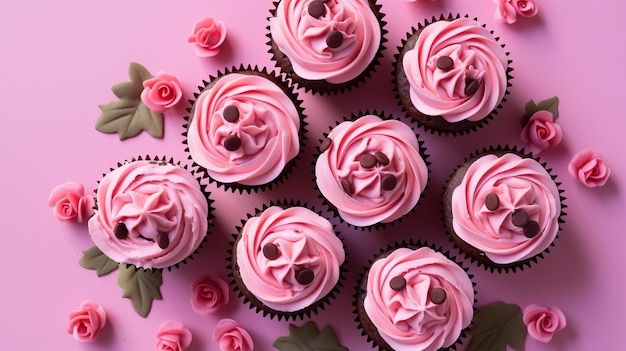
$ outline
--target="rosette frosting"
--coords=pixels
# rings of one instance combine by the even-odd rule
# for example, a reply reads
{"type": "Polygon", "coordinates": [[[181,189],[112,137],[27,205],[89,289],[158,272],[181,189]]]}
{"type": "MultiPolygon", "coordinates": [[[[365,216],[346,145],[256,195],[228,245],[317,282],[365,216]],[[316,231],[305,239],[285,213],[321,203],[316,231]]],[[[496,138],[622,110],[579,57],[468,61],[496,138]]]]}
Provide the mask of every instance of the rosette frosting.
{"type": "Polygon", "coordinates": [[[365,115],[354,121],[346,121],[333,128],[327,138],[330,142],[330,147],[321,153],[316,162],[315,169],[316,183],[323,196],[334,206],[345,221],[356,226],[365,226],[394,221],[409,212],[417,203],[426,185],[428,177],[427,165],[421,155],[417,137],[409,126],[398,120],[384,120],[374,115],[365,115]]]}
{"type": "Polygon", "coordinates": [[[177,264],[193,253],[199,246],[207,233],[208,221],[208,202],[197,181],[190,172],[176,165],[160,161],[139,160],[127,163],[107,174],[100,182],[97,191],[97,201],[98,209],[89,221],[89,232],[96,246],[108,257],[116,262],[127,263],[144,268],[164,268],[177,264]]]}
{"type": "Polygon", "coordinates": [[[223,183],[238,183],[251,186],[264,184],[272,181],[281,173],[288,162],[298,155],[300,148],[299,135],[300,117],[296,107],[288,95],[278,86],[267,78],[253,74],[229,73],[219,78],[198,96],[187,133],[187,140],[191,157],[196,163],[205,168],[212,178],[223,183]]]}
{"type": "Polygon", "coordinates": [[[425,115],[440,116],[450,123],[458,122],[463,120],[476,121],[485,117],[501,102],[507,87],[507,70],[508,62],[506,53],[493,37],[490,32],[475,21],[467,18],[461,18],[450,21],[442,20],[426,25],[419,34],[415,46],[404,54],[402,62],[410,87],[410,99],[414,106],[425,115]]]}
{"type": "Polygon", "coordinates": [[[558,219],[561,211],[559,190],[548,172],[535,159],[522,157],[513,153],[506,153],[501,156],[491,154],[480,157],[471,164],[461,182],[453,191],[451,201],[454,231],[459,238],[483,252],[492,261],[498,264],[507,264],[531,258],[546,249],[554,240],[559,229],[558,219]]]}
{"type": "Polygon", "coordinates": [[[396,351],[409,350],[432,351],[451,346],[459,338],[461,331],[469,325],[473,317],[474,292],[472,283],[465,270],[442,254],[428,247],[422,247],[417,249],[405,248],[396,249],[387,256],[376,260],[369,269],[364,304],[365,311],[382,338],[396,351]],[[395,283],[399,278],[403,283],[399,285],[395,283]]]}
{"type": "Polygon", "coordinates": [[[282,53],[289,58],[294,72],[302,78],[310,80],[323,80],[334,84],[343,83],[355,78],[364,71],[375,57],[381,42],[381,27],[376,16],[367,0],[281,0],[277,6],[274,17],[270,18],[270,27],[271,37],[282,53]],[[317,13],[311,8],[316,5],[320,6],[317,13]]]}
{"type": "Polygon", "coordinates": [[[284,209],[278,206],[270,206],[258,216],[248,219],[241,231],[241,237],[236,247],[236,259],[242,281],[247,289],[264,304],[277,311],[295,312],[305,308],[326,296],[336,285],[340,276],[340,265],[345,261],[345,254],[342,243],[336,235],[330,222],[307,208],[295,206],[284,209]]]}

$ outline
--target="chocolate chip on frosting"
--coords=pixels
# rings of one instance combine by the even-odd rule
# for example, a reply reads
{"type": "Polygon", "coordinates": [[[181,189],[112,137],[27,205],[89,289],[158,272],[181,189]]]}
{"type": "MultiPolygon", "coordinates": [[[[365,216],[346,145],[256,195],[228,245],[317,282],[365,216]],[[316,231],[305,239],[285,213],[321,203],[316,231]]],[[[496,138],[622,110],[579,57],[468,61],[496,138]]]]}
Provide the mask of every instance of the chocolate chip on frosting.
{"type": "Polygon", "coordinates": [[[336,30],[332,30],[334,31],[329,32],[327,36],[326,37],[326,44],[331,48],[337,48],[341,46],[343,42],[344,39],[342,33],[336,30]]]}
{"type": "Polygon", "coordinates": [[[467,82],[466,80],[466,85],[464,90],[464,94],[467,96],[470,96],[474,94],[478,90],[479,86],[479,81],[475,80],[468,80],[467,82]]]}
{"type": "Polygon", "coordinates": [[[332,145],[332,139],[328,138],[325,138],[321,143],[319,149],[320,149],[320,153],[322,153],[329,149],[332,145]]]}
{"type": "Polygon", "coordinates": [[[241,140],[238,136],[234,135],[230,135],[225,138],[224,139],[224,146],[226,150],[230,151],[234,151],[238,150],[241,146],[241,140]]]}
{"type": "Polygon", "coordinates": [[[525,210],[519,209],[515,210],[511,216],[511,220],[513,224],[514,225],[518,227],[523,227],[528,223],[529,219],[528,215],[525,210]]]}
{"type": "Polygon", "coordinates": [[[341,185],[343,189],[348,195],[352,195],[354,192],[354,188],[351,182],[346,178],[341,178],[340,181],[341,185]]]}
{"type": "Polygon", "coordinates": [[[448,56],[441,56],[437,59],[436,64],[437,68],[438,68],[444,71],[448,71],[452,69],[454,65],[454,62],[452,58],[448,56]]]}
{"type": "Polygon", "coordinates": [[[429,294],[429,298],[433,303],[438,305],[443,303],[446,299],[447,295],[444,289],[439,287],[432,288],[429,294]]]}
{"type": "Polygon", "coordinates": [[[531,220],[524,226],[523,231],[525,236],[529,238],[533,238],[534,237],[539,233],[540,229],[538,222],[531,220]]]}
{"type": "Polygon", "coordinates": [[[375,152],[374,156],[379,164],[382,166],[386,166],[388,165],[390,161],[387,155],[380,151],[376,151],[378,152],[375,152]]]}
{"type": "Polygon", "coordinates": [[[391,174],[387,174],[382,177],[381,182],[382,189],[388,191],[392,190],[396,187],[397,183],[397,180],[395,176],[391,174]]]}
{"type": "Polygon", "coordinates": [[[123,222],[120,222],[115,225],[113,230],[115,237],[119,239],[123,239],[127,238],[129,232],[126,226],[123,222]]]}
{"type": "Polygon", "coordinates": [[[314,278],[314,271],[309,268],[302,268],[296,272],[296,279],[299,284],[303,285],[307,285],[313,282],[314,278]]]}
{"type": "Polygon", "coordinates": [[[279,257],[279,252],[278,248],[275,244],[271,243],[267,243],[263,246],[262,250],[264,257],[270,260],[274,260],[279,257]]]}
{"type": "Polygon", "coordinates": [[[485,201],[485,205],[487,209],[491,211],[495,211],[499,206],[499,197],[494,193],[490,193],[486,196],[485,201]]]}
{"type": "Polygon", "coordinates": [[[315,0],[311,2],[310,2],[307,8],[309,15],[315,18],[317,18],[321,17],[326,13],[326,9],[324,4],[325,3],[319,0],[315,0]]]}
{"type": "Polygon", "coordinates": [[[406,281],[404,277],[400,276],[395,276],[389,281],[389,285],[392,290],[396,291],[400,291],[404,289],[406,285],[406,281]]]}
{"type": "Polygon", "coordinates": [[[359,163],[362,167],[367,169],[375,167],[377,163],[377,161],[374,155],[367,153],[362,155],[361,155],[359,159],[359,163]]]}
{"type": "Polygon", "coordinates": [[[169,245],[169,238],[167,233],[163,232],[159,232],[157,236],[157,242],[158,246],[162,249],[166,249],[169,245]]]}
{"type": "Polygon", "coordinates": [[[233,123],[237,122],[239,118],[240,113],[237,107],[233,105],[229,105],[224,108],[223,112],[223,116],[226,121],[233,123]]]}

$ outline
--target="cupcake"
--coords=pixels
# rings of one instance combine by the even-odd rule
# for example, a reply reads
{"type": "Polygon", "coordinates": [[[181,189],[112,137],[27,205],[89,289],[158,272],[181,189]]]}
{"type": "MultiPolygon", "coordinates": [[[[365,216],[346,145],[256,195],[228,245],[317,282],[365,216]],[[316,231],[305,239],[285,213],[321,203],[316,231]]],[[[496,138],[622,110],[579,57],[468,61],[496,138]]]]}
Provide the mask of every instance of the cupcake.
{"type": "Polygon", "coordinates": [[[342,220],[355,227],[368,228],[394,222],[406,215],[417,205],[427,184],[428,172],[425,151],[412,128],[403,122],[375,112],[371,114],[367,112],[357,115],[352,115],[352,120],[346,120],[332,128],[320,145],[314,169],[316,186],[326,203],[342,220]]]}
{"type": "Polygon", "coordinates": [[[293,202],[284,201],[270,204],[243,222],[233,242],[229,268],[232,272],[233,284],[247,303],[258,312],[275,317],[289,319],[303,318],[304,315],[310,316],[311,312],[317,313],[317,309],[328,303],[337,291],[343,277],[343,265],[345,261],[345,252],[342,242],[338,237],[329,221],[313,210],[293,202]]]}
{"type": "Polygon", "coordinates": [[[507,53],[496,37],[475,20],[464,17],[449,15],[446,19],[443,15],[437,20],[433,17],[430,23],[426,21],[411,32],[398,49],[400,53],[395,56],[394,83],[398,98],[403,110],[427,130],[441,134],[461,134],[475,130],[493,118],[508,92],[511,68],[507,53]]]}
{"type": "Polygon", "coordinates": [[[375,0],[279,0],[270,12],[268,42],[273,59],[278,67],[289,76],[298,85],[319,94],[342,92],[356,86],[370,76],[375,67],[379,62],[385,41],[384,16],[380,11],[381,5],[377,5],[375,0]]]}
{"type": "Polygon", "coordinates": [[[152,160],[139,158],[120,164],[103,177],[99,183],[96,195],[97,208],[88,223],[89,233],[96,246],[107,257],[115,262],[128,264],[146,270],[170,268],[183,262],[199,248],[207,235],[209,223],[209,201],[197,179],[185,168],[165,158],[152,160]]]}
{"type": "Polygon", "coordinates": [[[189,157],[200,172],[218,185],[230,190],[239,192],[263,189],[279,182],[290,172],[295,160],[299,158],[304,138],[304,114],[296,93],[283,79],[263,69],[242,66],[219,74],[204,83],[192,104],[184,135],[189,157]]]}
{"type": "Polygon", "coordinates": [[[458,248],[474,261],[493,271],[514,271],[518,268],[522,269],[543,256],[556,238],[562,222],[562,193],[546,165],[541,163],[530,155],[514,148],[497,146],[489,148],[470,156],[462,165],[455,170],[448,182],[443,195],[443,209],[446,228],[458,248]]]}
{"type": "Polygon", "coordinates": [[[475,298],[474,285],[466,269],[445,254],[429,246],[404,242],[381,252],[367,268],[357,288],[355,307],[359,327],[373,345],[381,350],[392,351],[412,350],[433,351],[455,346],[464,336],[473,319],[475,298]]]}

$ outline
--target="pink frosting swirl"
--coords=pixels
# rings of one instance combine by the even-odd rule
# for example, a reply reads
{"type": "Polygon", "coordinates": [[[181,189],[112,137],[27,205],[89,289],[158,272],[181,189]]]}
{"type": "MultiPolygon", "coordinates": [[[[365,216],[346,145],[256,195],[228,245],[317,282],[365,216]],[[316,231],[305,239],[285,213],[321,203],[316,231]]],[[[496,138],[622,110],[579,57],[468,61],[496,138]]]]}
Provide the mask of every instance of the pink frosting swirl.
{"type": "Polygon", "coordinates": [[[197,181],[189,171],[170,163],[142,160],[127,163],[107,174],[100,182],[97,192],[97,200],[98,208],[95,215],[89,220],[89,230],[94,243],[106,256],[115,261],[132,264],[145,268],[164,268],[177,264],[194,252],[199,246],[206,234],[208,225],[208,202],[197,181]]]}
{"type": "Polygon", "coordinates": [[[197,280],[192,285],[192,293],[191,304],[192,308],[196,313],[204,315],[216,312],[221,307],[225,305],[229,302],[229,288],[227,283],[221,278],[214,276],[204,276],[197,280]]]}
{"type": "Polygon", "coordinates": [[[280,87],[266,78],[252,74],[230,73],[217,79],[213,85],[203,91],[196,101],[191,122],[188,129],[187,140],[191,157],[196,163],[205,168],[212,178],[223,183],[238,183],[246,185],[261,185],[272,181],[281,173],[287,163],[298,155],[300,148],[299,135],[300,117],[295,105],[280,87]],[[226,149],[225,142],[228,137],[236,137],[240,142],[240,146],[233,151],[226,149]],[[236,120],[228,118],[233,122],[227,120],[224,113],[226,108],[236,108],[238,115],[236,120]]]}
{"type": "Polygon", "coordinates": [[[369,269],[364,306],[365,311],[383,339],[396,351],[409,350],[432,351],[451,346],[459,337],[462,330],[470,324],[473,317],[474,292],[472,283],[465,270],[442,254],[426,246],[417,249],[403,248],[396,249],[386,257],[376,260],[369,269]],[[429,297],[434,289],[443,289],[446,299],[438,304],[429,297]],[[391,280],[397,277],[403,277],[406,285],[397,291],[391,287],[391,280]]]}
{"type": "Polygon", "coordinates": [[[236,248],[237,263],[242,280],[248,290],[263,303],[274,310],[292,312],[304,309],[325,296],[334,288],[339,279],[341,266],[346,258],[341,240],[336,235],[330,222],[309,209],[297,206],[284,209],[278,206],[270,206],[258,216],[250,218],[241,229],[241,237],[236,248]],[[304,268],[313,272],[313,280],[307,284],[299,282],[297,275],[304,268]],[[276,257],[265,257],[264,247],[269,244],[277,249],[276,257]]]}
{"type": "Polygon", "coordinates": [[[453,228],[459,238],[483,252],[492,261],[498,264],[507,264],[524,260],[539,254],[553,242],[559,229],[558,219],[561,211],[559,190],[550,175],[538,162],[531,158],[525,158],[512,153],[506,153],[500,157],[491,154],[480,157],[470,165],[461,183],[454,189],[451,200],[452,206],[453,228]],[[519,211],[523,211],[527,216],[527,221],[536,224],[536,230],[530,236],[525,234],[524,223],[514,224],[514,215],[519,211]],[[496,194],[499,204],[494,210],[487,208],[486,199],[489,194],[496,194]]]}
{"type": "Polygon", "coordinates": [[[536,340],[546,343],[550,341],[555,333],[563,329],[567,325],[565,316],[559,308],[553,306],[551,307],[541,306],[537,304],[531,304],[526,307],[523,312],[523,321],[527,328],[528,334],[536,340]]]}
{"type": "Polygon", "coordinates": [[[74,182],[66,182],[56,186],[51,192],[48,201],[48,205],[53,208],[53,213],[57,218],[68,221],[74,221],[81,223],[89,218],[93,213],[94,201],[93,197],[85,194],[84,187],[82,184],[74,182]]]}
{"type": "Polygon", "coordinates": [[[281,0],[277,6],[275,16],[270,19],[270,27],[271,37],[278,47],[289,59],[295,73],[302,78],[310,80],[324,80],[333,84],[343,83],[355,78],[364,71],[375,57],[381,42],[381,27],[367,0],[331,0],[323,3],[324,14],[316,18],[309,13],[308,8],[313,0],[281,0]],[[327,36],[334,31],[341,33],[343,40],[339,47],[330,47],[327,43],[327,36]]]}
{"type": "Polygon", "coordinates": [[[575,154],[570,161],[568,165],[568,172],[572,177],[588,187],[596,187],[605,185],[609,178],[611,173],[601,154],[591,149],[585,149],[575,154]]]}
{"type": "Polygon", "coordinates": [[[82,302],[78,310],[70,312],[69,316],[69,320],[66,326],[67,332],[73,335],[76,340],[82,342],[90,342],[96,339],[100,332],[104,327],[106,323],[106,313],[102,306],[92,301],[87,300],[82,302]]]}
{"type": "Polygon", "coordinates": [[[428,25],[419,33],[415,46],[404,54],[402,64],[408,80],[411,102],[420,112],[432,116],[440,116],[450,123],[458,122],[463,120],[476,121],[485,117],[501,102],[507,87],[507,67],[508,63],[506,53],[493,37],[490,32],[475,21],[467,18],[461,18],[450,21],[441,20],[428,25]],[[452,61],[452,67],[448,69],[439,69],[437,63],[440,57],[449,57],[452,61]],[[468,91],[471,82],[478,82],[477,88],[473,93],[468,91]]]}
{"type": "Polygon", "coordinates": [[[419,145],[415,134],[409,126],[398,120],[384,120],[374,115],[365,115],[354,121],[347,121],[337,125],[327,136],[332,142],[331,146],[318,157],[315,167],[316,182],[321,193],[336,209],[345,221],[356,226],[365,226],[394,221],[409,212],[417,203],[427,183],[428,173],[426,164],[419,152],[419,145]],[[377,163],[372,167],[365,167],[359,163],[364,154],[375,155],[378,151],[388,158],[388,164],[377,163]],[[384,178],[392,176],[396,181],[395,188],[386,191],[382,185],[384,178]],[[353,189],[352,194],[348,194],[345,189],[346,179],[353,189]]]}

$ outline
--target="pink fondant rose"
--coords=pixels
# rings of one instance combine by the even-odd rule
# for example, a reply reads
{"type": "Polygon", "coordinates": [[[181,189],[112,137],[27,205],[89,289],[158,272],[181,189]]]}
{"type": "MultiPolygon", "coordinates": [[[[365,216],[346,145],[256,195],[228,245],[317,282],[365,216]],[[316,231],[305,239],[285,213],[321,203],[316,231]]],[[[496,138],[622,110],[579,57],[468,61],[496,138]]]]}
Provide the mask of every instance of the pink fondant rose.
{"type": "Polygon", "coordinates": [[[539,154],[542,150],[554,147],[560,143],[562,139],[562,134],[561,127],[554,122],[553,114],[546,110],[541,110],[534,113],[530,118],[528,122],[524,127],[521,134],[521,138],[524,143],[528,145],[531,150],[534,154],[539,154]]]}
{"type": "Polygon", "coordinates": [[[189,329],[188,329],[180,322],[173,320],[166,320],[159,326],[159,330],[157,334],[157,341],[155,347],[155,351],[182,351],[190,345],[192,339],[192,335],[189,329]]]}
{"type": "Polygon", "coordinates": [[[98,304],[88,300],[83,302],[82,302],[78,310],[70,312],[69,316],[69,320],[66,326],[66,329],[68,333],[72,334],[75,339],[81,342],[89,342],[94,340],[105,325],[106,323],[106,314],[103,308],[98,304]]]}
{"type": "Polygon", "coordinates": [[[492,0],[496,4],[496,8],[494,18],[499,22],[511,24],[517,22],[517,14],[516,9],[511,0],[492,0]]]}
{"type": "Polygon", "coordinates": [[[214,340],[219,342],[220,351],[251,351],[255,348],[252,339],[246,330],[239,326],[237,322],[231,319],[221,319],[218,323],[214,331],[213,336],[214,340]]]}
{"type": "Polygon", "coordinates": [[[590,149],[586,149],[573,156],[568,166],[568,171],[570,175],[588,187],[595,187],[604,185],[607,182],[610,175],[610,170],[606,165],[602,156],[602,155],[590,149]]]}
{"type": "Polygon", "coordinates": [[[156,76],[143,82],[144,89],[141,94],[141,100],[152,111],[161,113],[171,108],[177,104],[182,97],[182,91],[178,79],[169,73],[159,72],[156,76]]]}
{"type": "Polygon", "coordinates": [[[512,0],[513,5],[515,8],[517,15],[519,15],[523,17],[530,17],[535,16],[538,12],[538,8],[534,1],[535,0],[512,0]]]}
{"type": "Polygon", "coordinates": [[[93,197],[85,195],[84,186],[78,183],[72,182],[66,182],[55,187],[50,194],[48,201],[48,205],[53,208],[53,212],[56,217],[63,220],[74,221],[81,223],[86,220],[93,214],[94,201],[93,197]]]}
{"type": "Polygon", "coordinates": [[[226,305],[229,301],[229,288],[227,283],[223,280],[217,277],[211,276],[206,276],[199,279],[192,284],[192,297],[191,302],[192,308],[196,313],[204,315],[214,312],[222,306],[226,305]]]}
{"type": "Polygon", "coordinates": [[[211,57],[216,55],[219,53],[221,44],[224,42],[226,35],[226,29],[224,25],[221,21],[214,20],[213,18],[209,17],[202,19],[195,23],[192,33],[188,39],[188,42],[195,44],[195,54],[201,57],[211,57]]]}
{"type": "Polygon", "coordinates": [[[556,307],[546,307],[535,304],[531,304],[524,309],[523,314],[523,321],[527,328],[528,334],[536,340],[546,343],[552,339],[554,333],[562,329],[566,326],[566,319],[561,310],[556,307]]]}

